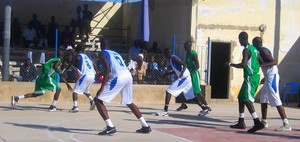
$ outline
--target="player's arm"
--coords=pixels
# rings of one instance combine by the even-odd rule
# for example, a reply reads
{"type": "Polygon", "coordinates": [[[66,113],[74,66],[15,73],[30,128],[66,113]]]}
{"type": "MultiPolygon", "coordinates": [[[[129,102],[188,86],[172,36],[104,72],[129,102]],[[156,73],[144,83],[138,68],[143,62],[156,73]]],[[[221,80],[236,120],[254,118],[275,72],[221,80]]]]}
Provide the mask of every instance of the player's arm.
{"type": "Polygon", "coordinates": [[[260,51],[260,54],[264,56],[266,60],[264,63],[260,64],[261,67],[270,67],[274,65],[277,65],[277,63],[272,56],[268,51],[269,50],[263,49],[260,51]]]}
{"type": "Polygon", "coordinates": [[[231,63],[228,65],[236,68],[245,68],[247,64],[247,62],[250,58],[250,53],[248,49],[244,49],[243,52],[243,57],[242,62],[237,64],[231,63]]]}
{"type": "Polygon", "coordinates": [[[59,66],[62,64],[60,63],[62,62],[59,61],[55,62],[53,67],[56,72],[60,75],[60,77],[67,86],[68,90],[70,90],[71,92],[72,88],[68,83],[65,78],[62,74],[61,70],[59,66]]]}
{"type": "Polygon", "coordinates": [[[91,59],[92,62],[95,70],[96,72],[96,74],[100,74],[100,72],[95,60],[96,59],[91,59]]]}
{"type": "Polygon", "coordinates": [[[183,68],[180,75],[179,76],[180,79],[183,75],[186,69],[187,65],[183,62],[180,60],[176,58],[172,58],[172,62],[174,62],[176,64],[182,65],[183,67],[183,68]]]}
{"type": "Polygon", "coordinates": [[[198,58],[195,54],[193,55],[192,56],[192,60],[194,61],[195,65],[194,71],[193,69],[190,74],[192,74],[198,70],[199,68],[199,62],[198,58]]]}
{"type": "Polygon", "coordinates": [[[108,81],[110,73],[110,66],[104,54],[103,53],[99,53],[99,59],[103,62],[104,72],[103,79],[101,87],[98,91],[96,95],[96,97],[101,94],[103,90],[105,85],[108,81]]]}

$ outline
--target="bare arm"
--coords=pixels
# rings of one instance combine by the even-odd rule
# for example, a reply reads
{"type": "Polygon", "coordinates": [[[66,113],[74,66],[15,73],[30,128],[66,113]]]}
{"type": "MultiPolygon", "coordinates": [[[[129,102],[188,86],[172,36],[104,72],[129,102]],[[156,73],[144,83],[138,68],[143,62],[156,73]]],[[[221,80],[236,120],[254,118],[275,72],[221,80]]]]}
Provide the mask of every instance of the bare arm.
{"type": "Polygon", "coordinates": [[[102,62],[103,62],[104,72],[103,79],[101,87],[98,91],[96,95],[96,97],[101,94],[103,90],[105,85],[108,81],[110,73],[110,66],[107,60],[103,54],[101,53],[99,53],[99,57],[102,62]]]}
{"type": "Polygon", "coordinates": [[[249,51],[247,50],[249,49],[244,49],[243,52],[243,57],[242,62],[237,64],[231,63],[229,65],[236,68],[245,68],[247,64],[247,62],[250,58],[250,56],[251,56],[249,51]]]}
{"type": "Polygon", "coordinates": [[[266,49],[262,49],[260,52],[261,55],[265,55],[264,56],[266,59],[267,60],[266,63],[262,63],[264,62],[260,63],[261,68],[262,67],[270,67],[274,65],[277,65],[277,63],[272,56],[266,49]]]}
{"type": "Polygon", "coordinates": [[[194,55],[193,54],[192,59],[194,62],[196,66],[195,66],[194,70],[191,71],[191,74],[195,72],[199,69],[199,61],[196,55],[194,55]]]}
{"type": "Polygon", "coordinates": [[[72,89],[72,88],[68,83],[65,78],[62,74],[61,69],[58,67],[62,64],[60,63],[62,62],[59,61],[55,62],[55,63],[53,67],[56,72],[59,73],[60,77],[67,86],[68,90],[71,91],[72,89]]]}
{"type": "Polygon", "coordinates": [[[182,77],[184,72],[185,72],[187,65],[183,62],[182,61],[177,59],[178,58],[172,58],[172,62],[174,62],[175,63],[183,66],[183,68],[179,77],[180,79],[182,77]]]}

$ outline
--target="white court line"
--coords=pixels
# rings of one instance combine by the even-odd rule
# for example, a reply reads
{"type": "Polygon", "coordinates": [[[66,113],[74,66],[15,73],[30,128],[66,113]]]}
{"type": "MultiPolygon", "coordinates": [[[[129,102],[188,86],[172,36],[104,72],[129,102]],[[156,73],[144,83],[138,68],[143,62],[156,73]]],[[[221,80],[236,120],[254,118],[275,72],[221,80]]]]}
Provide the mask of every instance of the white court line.
{"type": "MultiPolygon", "coordinates": [[[[52,124],[45,129],[45,131],[48,137],[52,139],[54,139],[60,142],[65,142],[64,140],[60,139],[59,138],[54,136],[51,132],[50,129],[59,124],[60,124],[76,120],[80,119],[91,118],[89,117],[82,117],[80,118],[71,119],[63,121],[62,121],[55,123],[52,124]]],[[[70,134],[70,138],[75,141],[78,142],[83,142],[75,138],[74,137],[75,134],[70,134]]]]}
{"type": "Polygon", "coordinates": [[[172,137],[176,137],[175,138],[183,140],[189,142],[194,142],[192,141],[187,139],[179,136],[174,135],[164,132],[156,130],[154,131],[157,131],[161,133],[163,133],[172,137]]]}

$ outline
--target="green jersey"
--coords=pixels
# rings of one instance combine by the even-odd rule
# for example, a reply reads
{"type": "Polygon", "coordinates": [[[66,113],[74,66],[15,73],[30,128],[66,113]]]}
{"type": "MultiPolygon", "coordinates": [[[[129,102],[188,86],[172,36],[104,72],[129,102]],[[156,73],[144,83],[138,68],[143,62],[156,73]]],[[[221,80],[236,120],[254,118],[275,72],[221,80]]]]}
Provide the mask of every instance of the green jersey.
{"type": "Polygon", "coordinates": [[[187,52],[186,55],[186,60],[187,68],[190,72],[194,70],[196,66],[196,65],[192,58],[193,56],[197,56],[195,57],[198,58],[198,55],[195,50],[191,50],[191,52],[187,52]]]}
{"type": "Polygon", "coordinates": [[[53,66],[55,62],[60,61],[62,61],[58,58],[53,58],[49,60],[43,65],[41,74],[40,75],[40,76],[47,77],[55,78],[56,74],[57,74],[54,69],[53,66]]]}
{"type": "Polygon", "coordinates": [[[244,69],[244,76],[251,76],[255,75],[259,73],[259,69],[260,69],[258,58],[259,54],[259,52],[253,45],[249,45],[245,48],[248,49],[251,55],[250,59],[247,62],[247,64],[245,68],[244,69]]]}

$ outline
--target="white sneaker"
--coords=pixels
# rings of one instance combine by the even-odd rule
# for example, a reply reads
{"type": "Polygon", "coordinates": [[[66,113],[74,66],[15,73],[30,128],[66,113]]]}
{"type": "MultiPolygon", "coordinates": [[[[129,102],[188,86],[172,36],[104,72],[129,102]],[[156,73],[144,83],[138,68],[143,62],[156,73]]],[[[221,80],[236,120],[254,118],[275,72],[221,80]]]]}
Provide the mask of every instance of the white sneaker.
{"type": "Polygon", "coordinates": [[[92,101],[90,101],[90,109],[91,111],[95,109],[95,103],[92,99],[92,101]]]}
{"type": "Polygon", "coordinates": [[[55,107],[57,106],[52,105],[50,106],[48,111],[50,112],[54,112],[59,110],[55,107]]]}
{"type": "Polygon", "coordinates": [[[169,116],[168,112],[167,112],[163,110],[163,111],[156,113],[157,116],[169,116]]]}
{"type": "Polygon", "coordinates": [[[275,129],[275,131],[279,131],[286,132],[292,131],[292,129],[290,125],[289,124],[285,124],[279,128],[275,129]]]}
{"type": "Polygon", "coordinates": [[[15,108],[17,104],[16,97],[17,96],[12,96],[11,99],[11,105],[14,109],[15,108]]]}
{"type": "Polygon", "coordinates": [[[268,128],[268,123],[267,122],[262,120],[261,122],[264,124],[264,128],[268,128]]]}
{"type": "Polygon", "coordinates": [[[79,108],[74,106],[73,108],[68,111],[74,113],[79,112],[79,108]]]}

